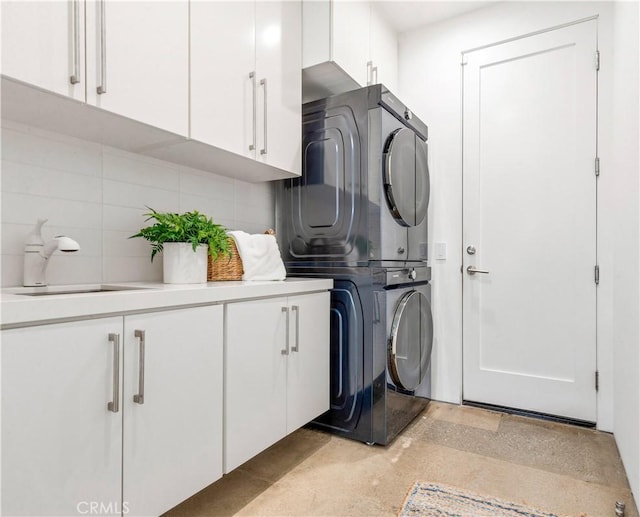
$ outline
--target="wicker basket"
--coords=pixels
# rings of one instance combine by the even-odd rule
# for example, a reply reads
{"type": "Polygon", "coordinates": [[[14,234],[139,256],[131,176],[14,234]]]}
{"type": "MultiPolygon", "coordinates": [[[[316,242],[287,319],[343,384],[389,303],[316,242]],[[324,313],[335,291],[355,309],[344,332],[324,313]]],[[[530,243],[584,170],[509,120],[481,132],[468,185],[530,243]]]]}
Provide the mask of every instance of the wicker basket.
{"type": "MultiPolygon", "coordinates": [[[[231,257],[229,258],[224,255],[218,255],[216,259],[209,255],[208,262],[207,281],[241,280],[244,272],[242,262],[233,238],[229,238],[231,257]]],[[[274,230],[270,229],[263,233],[275,236],[274,230]]]]}
{"type": "Polygon", "coordinates": [[[208,260],[207,277],[207,281],[241,280],[243,275],[243,265],[234,240],[229,238],[231,256],[230,258],[223,254],[218,255],[214,260],[213,256],[209,255],[208,260]]]}

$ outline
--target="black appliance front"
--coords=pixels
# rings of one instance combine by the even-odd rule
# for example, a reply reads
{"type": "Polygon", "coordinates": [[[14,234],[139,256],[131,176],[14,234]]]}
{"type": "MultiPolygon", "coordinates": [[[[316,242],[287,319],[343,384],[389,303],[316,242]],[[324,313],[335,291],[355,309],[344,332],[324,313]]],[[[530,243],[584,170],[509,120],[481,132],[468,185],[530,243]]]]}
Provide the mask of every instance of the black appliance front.
{"type": "Polygon", "coordinates": [[[372,423],[373,403],[372,355],[367,352],[368,344],[373,341],[372,328],[370,324],[372,309],[371,305],[372,279],[369,275],[353,275],[346,278],[334,278],[334,287],[331,291],[330,344],[330,410],[318,418],[313,422],[318,426],[363,442],[373,443],[372,423]]]}
{"type": "Polygon", "coordinates": [[[424,381],[430,362],[432,338],[431,314],[428,302],[429,286],[427,282],[411,282],[396,286],[387,284],[389,272],[385,269],[371,268],[336,268],[319,271],[290,268],[290,274],[297,276],[321,276],[334,278],[334,287],[331,292],[331,377],[330,410],[315,420],[313,425],[343,436],[371,444],[387,444],[427,406],[428,399],[414,396],[412,390],[424,381]],[[412,362],[417,358],[418,364],[414,366],[407,365],[407,358],[412,362]],[[389,369],[393,361],[396,370],[389,369]],[[402,374],[398,376],[398,364],[402,374]]]}
{"type": "Polygon", "coordinates": [[[280,182],[277,191],[277,233],[284,261],[319,267],[365,266],[373,262],[386,265],[408,262],[426,263],[427,257],[427,210],[429,199],[429,175],[427,165],[426,125],[413,115],[383,85],[374,85],[303,105],[303,176],[280,182]]]}

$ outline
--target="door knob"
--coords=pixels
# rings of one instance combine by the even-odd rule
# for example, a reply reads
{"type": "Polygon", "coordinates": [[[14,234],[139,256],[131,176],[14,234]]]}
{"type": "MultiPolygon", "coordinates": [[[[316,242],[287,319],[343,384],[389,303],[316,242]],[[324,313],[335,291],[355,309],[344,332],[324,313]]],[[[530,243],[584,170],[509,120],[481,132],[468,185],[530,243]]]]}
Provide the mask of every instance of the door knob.
{"type": "Polygon", "coordinates": [[[482,274],[489,274],[489,271],[485,270],[476,269],[472,266],[468,266],[466,269],[467,273],[471,275],[473,275],[477,273],[482,274]]]}

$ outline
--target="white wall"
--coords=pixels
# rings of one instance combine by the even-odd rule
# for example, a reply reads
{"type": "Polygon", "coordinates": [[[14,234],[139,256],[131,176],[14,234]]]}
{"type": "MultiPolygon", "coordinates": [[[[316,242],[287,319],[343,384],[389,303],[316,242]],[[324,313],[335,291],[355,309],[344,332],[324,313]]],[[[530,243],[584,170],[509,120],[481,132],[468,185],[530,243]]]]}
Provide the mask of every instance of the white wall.
{"type": "Polygon", "coordinates": [[[456,403],[461,401],[462,391],[462,288],[460,268],[462,261],[462,237],[461,52],[540,30],[598,15],[598,43],[602,63],[599,79],[599,151],[602,174],[599,181],[598,222],[598,258],[601,282],[598,288],[598,366],[600,373],[600,390],[598,394],[598,428],[628,436],[619,443],[637,501],[640,494],[638,483],[638,436],[637,409],[638,405],[637,380],[640,370],[638,355],[638,278],[638,194],[637,135],[635,142],[635,166],[631,158],[632,148],[621,154],[620,144],[613,146],[617,133],[629,131],[629,120],[635,120],[637,133],[637,45],[632,42],[633,22],[629,20],[637,6],[616,7],[610,2],[503,2],[401,35],[399,45],[399,95],[429,126],[430,171],[432,176],[432,201],[430,209],[430,242],[447,241],[449,253],[447,261],[433,261],[433,302],[435,337],[433,364],[433,398],[456,403]],[[614,72],[614,43],[617,59],[629,61],[636,74],[635,90],[631,71],[620,67],[614,72]],[[630,405],[629,415],[622,417],[618,414],[618,402],[630,405]],[[623,368],[631,380],[622,386],[616,378],[623,368]],[[624,175],[616,179],[616,159],[624,166],[624,175]],[[626,323],[614,332],[614,313],[626,323]],[[619,195],[625,192],[625,211],[619,209],[619,195]],[[624,294],[615,291],[627,280],[624,294]],[[620,107],[614,114],[613,106],[614,95],[620,107]],[[620,228],[625,228],[624,237],[616,238],[620,228]],[[615,426],[614,421],[614,397],[616,402],[615,426]],[[632,393],[624,397],[625,387],[632,393]],[[624,126],[619,119],[628,117],[624,126]],[[629,102],[634,94],[635,103],[629,102]]]}
{"type": "Polygon", "coordinates": [[[616,3],[614,12],[613,106],[613,124],[611,128],[613,147],[612,163],[607,172],[612,178],[616,210],[616,220],[620,223],[613,242],[613,275],[614,295],[613,300],[614,382],[614,433],[630,484],[634,490],[636,501],[640,501],[640,330],[639,322],[640,304],[639,244],[640,222],[639,202],[640,190],[639,173],[640,169],[638,116],[640,88],[639,79],[639,14],[638,3],[616,3]]]}
{"type": "Polygon", "coordinates": [[[1,227],[2,233],[1,260],[1,282],[3,287],[22,285],[23,240],[38,218],[50,219],[43,229],[44,238],[64,233],[80,242],[81,251],[71,254],[58,253],[50,260],[47,275],[49,284],[68,284],[131,281],[162,281],[162,259],[150,263],[150,246],[144,239],[127,239],[144,225],[145,205],[160,211],[180,212],[197,210],[212,217],[214,221],[227,227],[257,233],[274,226],[274,199],[272,183],[252,184],[177,165],[2,120],[1,151],[1,227]]]}

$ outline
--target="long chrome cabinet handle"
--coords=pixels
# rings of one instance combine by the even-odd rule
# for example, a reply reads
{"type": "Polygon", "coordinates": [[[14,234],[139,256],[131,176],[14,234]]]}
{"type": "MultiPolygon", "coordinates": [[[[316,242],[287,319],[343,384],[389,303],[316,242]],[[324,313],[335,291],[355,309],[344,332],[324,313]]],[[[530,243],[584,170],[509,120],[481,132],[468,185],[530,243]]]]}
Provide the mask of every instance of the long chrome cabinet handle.
{"type": "Polygon", "coordinates": [[[375,66],[370,70],[372,71],[371,76],[372,79],[371,84],[378,84],[378,68],[379,67],[375,66]],[[374,75],[375,73],[375,77],[374,79],[374,75]]]}
{"type": "Polygon", "coordinates": [[[112,342],[114,346],[113,359],[113,400],[109,402],[107,406],[109,411],[116,413],[119,412],[119,404],[120,392],[119,387],[120,371],[120,335],[115,333],[109,333],[108,336],[109,342],[112,342]]]}
{"type": "Polygon", "coordinates": [[[264,112],[264,146],[262,150],[261,148],[260,155],[266,155],[268,151],[267,143],[268,123],[267,116],[268,118],[267,99],[268,99],[267,92],[267,80],[268,79],[264,78],[260,80],[260,84],[264,89],[264,104],[263,108],[264,112]]]}
{"type": "Polygon", "coordinates": [[[106,0],[100,0],[100,73],[100,84],[97,88],[97,92],[99,95],[107,93],[106,52],[106,0]]]}
{"type": "Polygon", "coordinates": [[[299,306],[293,304],[290,311],[295,312],[296,316],[295,323],[295,346],[291,347],[291,351],[294,352],[299,352],[299,327],[300,311],[299,306]]]}
{"type": "Polygon", "coordinates": [[[249,150],[256,150],[257,130],[256,126],[257,122],[257,111],[256,98],[257,94],[256,81],[256,75],[255,70],[249,73],[249,77],[252,81],[252,100],[253,134],[253,138],[252,143],[249,147],[249,150]]]}
{"type": "Polygon", "coordinates": [[[79,83],[81,79],[80,72],[80,40],[79,33],[80,29],[79,14],[79,0],[73,0],[72,19],[72,27],[73,63],[73,73],[70,77],[70,83],[74,85],[79,83]]]}
{"type": "Polygon", "coordinates": [[[367,69],[366,76],[367,74],[367,83],[366,85],[368,86],[372,84],[372,74],[373,62],[371,61],[367,61],[366,65],[367,69]]]}
{"type": "Polygon", "coordinates": [[[138,394],[134,394],[133,398],[134,402],[141,405],[144,404],[144,386],[145,364],[145,346],[146,342],[145,337],[145,330],[135,330],[134,335],[139,341],[139,361],[138,384],[138,394]]]}
{"type": "Polygon", "coordinates": [[[489,274],[489,271],[485,270],[476,269],[472,266],[468,266],[466,269],[467,272],[472,275],[477,273],[482,274],[489,274]]]}
{"type": "Polygon", "coordinates": [[[281,354],[284,355],[289,355],[290,348],[289,329],[289,308],[287,307],[282,307],[282,312],[285,312],[286,316],[286,321],[285,325],[286,333],[285,349],[281,350],[281,354]]]}

